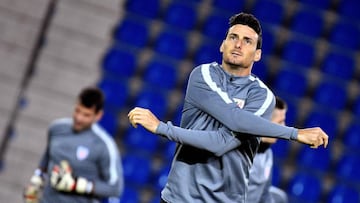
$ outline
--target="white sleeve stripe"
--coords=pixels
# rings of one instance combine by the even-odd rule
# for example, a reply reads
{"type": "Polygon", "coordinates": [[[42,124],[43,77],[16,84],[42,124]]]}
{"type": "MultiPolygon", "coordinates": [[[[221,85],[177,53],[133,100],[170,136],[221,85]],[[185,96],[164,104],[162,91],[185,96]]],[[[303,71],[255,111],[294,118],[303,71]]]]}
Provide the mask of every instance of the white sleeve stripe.
{"type": "Polygon", "coordinates": [[[264,114],[267,109],[268,109],[271,104],[273,100],[273,96],[274,97],[272,93],[269,89],[261,80],[257,79],[256,79],[259,83],[260,87],[265,88],[267,91],[266,99],[265,100],[261,107],[254,113],[255,115],[260,116],[264,114]]]}
{"type": "Polygon", "coordinates": [[[118,153],[116,149],[116,146],[114,146],[114,142],[112,142],[110,136],[107,135],[98,125],[99,124],[95,124],[93,125],[92,126],[93,131],[94,129],[95,134],[99,136],[104,142],[108,149],[109,153],[110,163],[109,170],[110,178],[108,182],[112,185],[115,184],[119,177],[118,178],[117,167],[117,161],[118,153]]]}
{"type": "Polygon", "coordinates": [[[204,80],[206,83],[210,88],[212,90],[218,94],[224,101],[224,102],[228,104],[233,102],[229,97],[227,93],[222,91],[216,84],[212,79],[210,73],[210,64],[203,64],[201,68],[201,72],[204,80]]]}

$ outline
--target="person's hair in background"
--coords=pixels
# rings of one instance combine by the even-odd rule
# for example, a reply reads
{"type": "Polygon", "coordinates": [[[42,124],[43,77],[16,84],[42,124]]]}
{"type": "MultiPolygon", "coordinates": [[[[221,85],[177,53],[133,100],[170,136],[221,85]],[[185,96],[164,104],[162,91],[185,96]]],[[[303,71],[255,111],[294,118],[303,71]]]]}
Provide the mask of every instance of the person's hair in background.
{"type": "Polygon", "coordinates": [[[287,106],[286,102],[282,99],[280,97],[276,96],[276,99],[275,108],[281,110],[287,110],[287,106]]]}
{"type": "MultiPolygon", "coordinates": [[[[241,13],[234,15],[229,19],[229,27],[231,27],[238,24],[246,25],[253,29],[258,35],[257,49],[261,49],[262,45],[262,29],[259,21],[258,21],[256,17],[251,14],[241,12],[241,13]]],[[[227,36],[228,32],[228,30],[226,34],[225,36],[227,36]]]]}
{"type": "Polygon", "coordinates": [[[101,90],[95,87],[87,87],[80,92],[79,96],[79,100],[80,104],[88,108],[95,108],[95,113],[97,113],[101,110],[103,109],[104,103],[104,96],[101,90]]]}

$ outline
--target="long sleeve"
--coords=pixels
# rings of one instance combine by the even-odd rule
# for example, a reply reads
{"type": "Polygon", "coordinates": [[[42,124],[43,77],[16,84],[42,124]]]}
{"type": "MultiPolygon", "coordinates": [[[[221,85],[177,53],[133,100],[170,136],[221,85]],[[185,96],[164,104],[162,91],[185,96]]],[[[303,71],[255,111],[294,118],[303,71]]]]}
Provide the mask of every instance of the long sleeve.
{"type": "Polygon", "coordinates": [[[123,190],[124,186],[122,172],[122,166],[119,153],[116,147],[114,142],[108,141],[106,144],[107,148],[104,149],[100,159],[100,163],[99,168],[100,166],[101,175],[103,179],[94,180],[94,195],[102,197],[119,197],[123,190]]]}
{"type": "MultiPolygon", "coordinates": [[[[216,78],[216,74],[211,74],[211,65],[204,65],[195,70],[190,74],[186,97],[185,100],[203,111],[208,113],[231,130],[237,132],[273,137],[288,139],[297,139],[297,129],[272,123],[266,119],[256,116],[257,112],[255,112],[255,115],[242,109],[230,98],[228,94],[219,87],[216,82],[222,79],[216,78]]],[[[262,112],[262,109],[258,110],[262,112]]]]}
{"type": "Polygon", "coordinates": [[[196,130],[186,129],[174,126],[171,122],[165,123],[161,122],[157,129],[156,133],[164,136],[170,140],[183,144],[190,145],[197,148],[202,149],[209,151],[213,153],[217,156],[221,156],[227,152],[237,147],[241,144],[241,141],[236,138],[232,134],[227,128],[223,127],[220,128],[216,131],[210,131],[196,130]]]}
{"type": "Polygon", "coordinates": [[[40,160],[39,167],[37,168],[41,169],[42,172],[47,172],[48,168],[49,158],[49,149],[50,135],[50,131],[48,131],[47,140],[46,148],[45,149],[40,160]]]}

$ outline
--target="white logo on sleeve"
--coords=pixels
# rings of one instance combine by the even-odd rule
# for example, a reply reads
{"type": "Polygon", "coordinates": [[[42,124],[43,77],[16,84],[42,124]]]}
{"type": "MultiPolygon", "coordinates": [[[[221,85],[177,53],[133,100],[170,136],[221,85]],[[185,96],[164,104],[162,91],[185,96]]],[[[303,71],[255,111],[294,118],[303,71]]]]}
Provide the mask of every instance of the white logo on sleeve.
{"type": "Polygon", "coordinates": [[[243,108],[245,104],[245,100],[241,99],[233,98],[233,99],[237,104],[238,107],[242,109],[243,108]]]}
{"type": "Polygon", "coordinates": [[[78,146],[77,148],[76,155],[77,159],[81,161],[82,160],[86,159],[88,157],[89,153],[89,149],[87,147],[83,146],[78,146]]]}

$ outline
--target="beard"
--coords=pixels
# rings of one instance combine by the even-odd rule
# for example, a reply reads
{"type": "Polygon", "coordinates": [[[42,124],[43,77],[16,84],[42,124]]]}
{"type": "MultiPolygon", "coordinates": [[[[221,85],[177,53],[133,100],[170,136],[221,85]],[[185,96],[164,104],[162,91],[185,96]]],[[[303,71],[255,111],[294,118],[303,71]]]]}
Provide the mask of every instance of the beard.
{"type": "Polygon", "coordinates": [[[74,132],[80,132],[85,130],[89,128],[90,128],[91,125],[77,122],[76,121],[73,125],[73,128],[74,132]]]}
{"type": "Polygon", "coordinates": [[[245,69],[249,67],[250,66],[246,66],[242,61],[237,61],[234,59],[224,59],[224,63],[228,65],[231,69],[238,69],[243,68],[245,69]]]}

